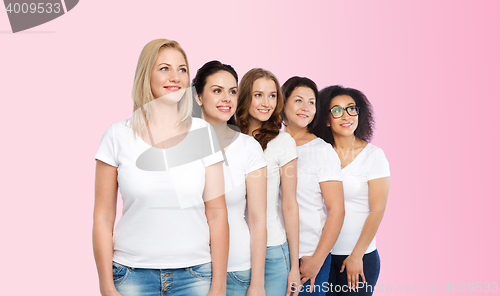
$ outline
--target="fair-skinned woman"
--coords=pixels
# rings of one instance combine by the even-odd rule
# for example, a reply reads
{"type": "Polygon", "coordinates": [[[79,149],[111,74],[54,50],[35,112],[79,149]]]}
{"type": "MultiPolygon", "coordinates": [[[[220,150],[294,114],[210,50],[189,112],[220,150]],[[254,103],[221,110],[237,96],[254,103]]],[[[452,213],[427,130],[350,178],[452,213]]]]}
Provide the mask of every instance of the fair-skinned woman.
{"type": "Polygon", "coordinates": [[[325,295],[331,261],[330,252],[338,237],[344,220],[344,205],[340,161],[332,146],[310,132],[308,127],[315,117],[318,91],[315,83],[308,78],[295,76],[286,81],[282,87],[285,104],[283,115],[286,130],[294,139],[297,144],[298,156],[298,169],[297,200],[299,205],[300,239],[299,251],[301,279],[303,286],[299,295],[325,295]]]}
{"type": "Polygon", "coordinates": [[[230,241],[227,282],[227,295],[238,296],[265,296],[264,279],[267,234],[266,229],[266,205],[267,195],[266,160],[261,147],[254,138],[236,131],[228,126],[228,122],[233,116],[237,108],[238,76],[233,68],[218,61],[211,61],[203,65],[198,71],[192,83],[197,92],[196,101],[201,107],[202,117],[214,127],[220,144],[225,156],[224,168],[225,188],[225,193],[230,231],[230,241]],[[247,211],[248,224],[245,218],[245,211],[247,211]]]}
{"type": "Polygon", "coordinates": [[[267,245],[265,271],[265,290],[267,295],[290,295],[292,289],[297,296],[300,283],[300,277],[298,256],[299,238],[298,206],[296,198],[297,172],[297,154],[295,142],[291,136],[285,132],[280,132],[281,120],[280,112],[284,106],[279,83],[275,76],[270,72],[259,68],[255,68],[246,73],[240,82],[236,115],[236,123],[243,133],[254,137],[260,144],[264,152],[267,163],[267,245]],[[279,200],[280,190],[282,194],[279,200]]]}
{"type": "Polygon", "coordinates": [[[177,42],[164,39],[152,40],[145,46],[140,55],[133,87],[134,112],[129,119],[111,125],[103,137],[96,156],[96,172],[93,241],[94,252],[99,278],[101,295],[161,295],[167,291],[172,295],[225,295],[228,246],[229,234],[224,194],[222,156],[215,138],[211,137],[211,128],[205,121],[191,118],[192,100],[186,93],[189,83],[189,69],[185,53],[177,42]],[[114,230],[118,188],[123,198],[123,214],[114,230]]]}
{"type": "Polygon", "coordinates": [[[312,127],[312,131],[327,142],[333,145],[341,161],[346,215],[342,229],[335,245],[332,250],[332,259],[329,282],[337,288],[338,293],[331,291],[326,295],[371,295],[377,281],[380,269],[380,259],[375,244],[375,236],[382,219],[387,202],[390,184],[390,178],[389,165],[382,150],[368,142],[372,139],[374,125],[371,104],[363,93],[355,89],[338,86],[332,86],[324,89],[319,93],[319,98],[323,100],[316,125],[312,127]]]}

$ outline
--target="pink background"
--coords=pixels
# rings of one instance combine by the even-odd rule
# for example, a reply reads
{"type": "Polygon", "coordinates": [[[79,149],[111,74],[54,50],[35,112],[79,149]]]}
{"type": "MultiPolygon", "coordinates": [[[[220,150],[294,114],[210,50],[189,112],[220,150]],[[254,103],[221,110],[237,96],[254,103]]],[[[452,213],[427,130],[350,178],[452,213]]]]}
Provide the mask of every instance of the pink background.
{"type": "MultiPolygon", "coordinates": [[[[95,153],[102,135],[110,124],[128,117],[132,110],[131,89],[136,63],[141,49],[150,40],[162,37],[177,40],[187,52],[192,74],[205,62],[215,58],[233,65],[241,76],[250,68],[263,67],[274,72],[282,83],[292,75],[309,76],[321,87],[337,84],[362,89],[374,105],[377,127],[373,143],[383,148],[391,164],[392,184],[387,211],[377,236],[382,265],[379,283],[393,288],[422,285],[423,292],[403,292],[423,295],[456,294],[444,290],[447,283],[490,282],[500,282],[498,234],[500,196],[495,188],[500,164],[499,124],[500,92],[500,2],[494,0],[468,1],[275,1],[202,1],[194,2],[153,0],[140,2],[82,0],[72,11],[53,21],[24,32],[11,34],[6,11],[0,11],[0,91],[2,102],[1,126],[4,131],[2,143],[2,244],[2,295],[99,295],[98,283],[93,258],[91,240],[95,153]],[[429,293],[428,284],[438,285],[439,293],[429,293]]],[[[377,294],[392,294],[386,290],[377,294]]]]}

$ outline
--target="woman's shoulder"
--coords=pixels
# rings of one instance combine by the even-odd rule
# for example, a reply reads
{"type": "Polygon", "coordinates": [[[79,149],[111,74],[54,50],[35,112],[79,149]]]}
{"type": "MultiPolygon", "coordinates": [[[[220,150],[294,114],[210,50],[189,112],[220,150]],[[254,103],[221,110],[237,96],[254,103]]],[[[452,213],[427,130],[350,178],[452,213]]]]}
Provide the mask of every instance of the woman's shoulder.
{"type": "Polygon", "coordinates": [[[284,131],[280,131],[279,133],[270,143],[274,141],[275,143],[279,143],[279,145],[283,145],[283,143],[296,145],[296,143],[292,136],[288,133],[284,131]]]}
{"type": "Polygon", "coordinates": [[[322,139],[318,137],[316,137],[308,143],[306,145],[308,144],[316,149],[323,149],[328,150],[330,149],[334,151],[332,145],[326,142],[322,139]]]}
{"type": "Polygon", "coordinates": [[[375,161],[379,159],[385,159],[386,161],[386,157],[384,152],[381,148],[370,143],[368,143],[366,147],[364,149],[366,158],[371,160],[374,161],[375,161]]]}
{"type": "Polygon", "coordinates": [[[191,130],[207,127],[211,126],[208,122],[200,118],[192,117],[191,120],[191,130]]]}
{"type": "Polygon", "coordinates": [[[256,144],[260,146],[259,142],[253,137],[246,134],[240,132],[236,132],[235,139],[235,141],[240,141],[244,144],[247,145],[247,144],[251,145],[256,144]]]}
{"type": "Polygon", "coordinates": [[[364,149],[366,150],[367,154],[372,154],[383,153],[383,151],[380,147],[376,146],[371,143],[367,143],[366,147],[364,149]]]}
{"type": "Polygon", "coordinates": [[[130,131],[131,129],[129,121],[129,119],[125,119],[117,122],[112,123],[107,129],[105,134],[112,135],[119,135],[130,131]]]}

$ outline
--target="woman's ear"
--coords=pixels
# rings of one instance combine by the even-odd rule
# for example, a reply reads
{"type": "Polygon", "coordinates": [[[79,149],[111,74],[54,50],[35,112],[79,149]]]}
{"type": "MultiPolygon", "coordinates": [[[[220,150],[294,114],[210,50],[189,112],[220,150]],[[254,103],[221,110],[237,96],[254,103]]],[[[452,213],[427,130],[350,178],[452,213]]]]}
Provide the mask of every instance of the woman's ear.
{"type": "Polygon", "coordinates": [[[197,94],[195,97],[195,99],[199,106],[202,106],[202,103],[200,95],[197,94]]]}

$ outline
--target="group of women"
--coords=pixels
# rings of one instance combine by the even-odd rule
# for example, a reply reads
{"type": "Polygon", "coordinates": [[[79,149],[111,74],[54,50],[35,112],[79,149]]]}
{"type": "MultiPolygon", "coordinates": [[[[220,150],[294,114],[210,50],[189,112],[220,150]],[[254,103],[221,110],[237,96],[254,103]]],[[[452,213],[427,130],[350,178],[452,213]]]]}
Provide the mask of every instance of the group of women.
{"type": "Polygon", "coordinates": [[[390,184],[389,166],[382,150],[370,143],[374,124],[370,102],[359,90],[337,86],[327,87],[319,92],[314,81],[304,77],[292,77],[281,86],[272,72],[258,68],[248,71],[238,84],[238,75],[232,67],[217,61],[208,62],[199,69],[191,84],[186,54],[177,42],[159,38],[147,44],[140,55],[133,86],[134,112],[130,118],[111,125],[104,135],[96,155],[96,178],[93,239],[101,295],[326,295],[370,295],[379,275],[380,261],[375,244],[375,235],[383,216],[390,184]],[[122,216],[115,227],[118,187],[123,199],[122,216]],[[201,110],[201,119],[192,116],[193,105],[201,110]]]}

